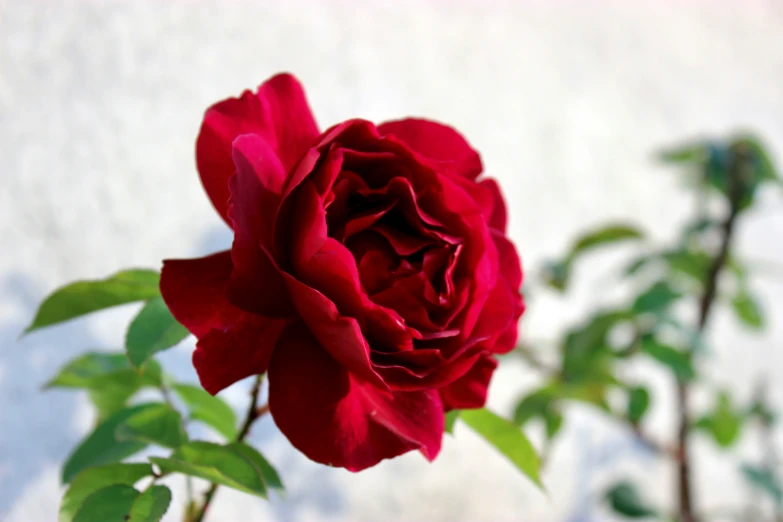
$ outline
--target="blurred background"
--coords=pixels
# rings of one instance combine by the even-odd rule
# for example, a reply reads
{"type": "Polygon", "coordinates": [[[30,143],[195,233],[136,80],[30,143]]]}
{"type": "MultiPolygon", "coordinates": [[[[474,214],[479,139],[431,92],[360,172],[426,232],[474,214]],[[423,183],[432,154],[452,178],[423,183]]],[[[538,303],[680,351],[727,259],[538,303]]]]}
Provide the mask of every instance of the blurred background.
{"type": "MultiPolygon", "coordinates": [[[[94,420],[86,396],[61,391],[41,392],[41,385],[66,361],[88,348],[121,348],[124,328],[136,308],[126,307],[17,340],[42,298],[56,287],[76,279],[101,277],[130,266],[157,268],[163,258],[196,256],[227,248],[232,238],[203,193],[194,167],[194,143],[204,110],[213,102],[254,87],[276,72],[291,71],[301,79],[321,128],[354,116],[378,122],[415,114],[455,125],[481,153],[487,174],[500,180],[510,207],[510,232],[530,273],[545,259],[563,252],[582,228],[614,220],[636,222],[655,240],[669,240],[692,211],[692,200],[674,174],[651,160],[655,149],[686,139],[752,129],[763,136],[776,159],[783,151],[783,3],[776,1],[646,1],[276,2],[0,0],[0,427],[0,520],[6,522],[55,521],[60,497],[59,466],[94,420]]],[[[269,503],[226,489],[217,494],[213,520],[338,521],[605,521],[613,516],[594,501],[609,479],[619,474],[636,477],[651,499],[670,504],[674,497],[674,468],[636,444],[626,429],[612,425],[589,408],[573,407],[542,476],[549,492],[545,496],[474,434],[460,425],[433,465],[412,453],[357,475],[316,465],[295,451],[267,417],[258,423],[251,438],[281,472],[288,496],[269,503]]],[[[753,277],[750,284],[767,312],[768,329],[748,336],[727,313],[717,310],[707,336],[715,353],[707,369],[712,380],[733,386],[740,398],[752,394],[750,382],[766,375],[773,403],[783,404],[783,303],[783,200],[779,192],[763,193],[737,230],[739,254],[779,267],[753,277]]],[[[565,300],[534,294],[522,324],[522,339],[550,339],[607,299],[605,266],[616,258],[596,257],[579,266],[579,282],[565,300]]],[[[729,461],[706,439],[695,440],[696,498],[744,503],[749,493],[729,461]]],[[[535,372],[514,358],[503,364],[491,387],[489,406],[505,414],[536,379],[535,372]]],[[[673,433],[672,394],[663,375],[646,425],[663,439],[673,433]]],[[[184,380],[197,380],[190,363],[191,340],[161,356],[164,366],[184,380]]],[[[238,407],[246,402],[246,383],[239,383],[224,393],[238,407]]],[[[181,507],[176,501],[165,521],[181,519],[181,507]]],[[[755,451],[742,443],[731,451],[739,455],[755,451]]]]}

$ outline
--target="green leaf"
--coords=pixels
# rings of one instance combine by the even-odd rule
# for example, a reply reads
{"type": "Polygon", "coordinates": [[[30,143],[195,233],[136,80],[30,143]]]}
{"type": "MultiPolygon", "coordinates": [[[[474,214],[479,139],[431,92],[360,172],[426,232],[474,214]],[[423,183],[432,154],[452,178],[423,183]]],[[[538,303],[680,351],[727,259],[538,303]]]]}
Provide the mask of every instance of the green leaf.
{"type": "Polygon", "coordinates": [[[127,522],[127,516],[135,500],[139,497],[139,492],[129,485],[117,484],[96,491],[88,496],[74,517],[72,522],[127,522]]]}
{"type": "Polygon", "coordinates": [[[734,145],[744,147],[750,150],[752,156],[754,161],[754,169],[757,173],[757,179],[764,181],[780,181],[780,176],[776,170],[773,162],[761,140],[754,136],[749,134],[734,137],[734,145]]]}
{"type": "Polygon", "coordinates": [[[151,487],[138,496],[132,506],[130,512],[127,522],[159,522],[165,514],[171,502],[172,496],[171,492],[168,487],[160,485],[156,485],[151,487]]]}
{"type": "Polygon", "coordinates": [[[32,323],[25,329],[24,334],[41,328],[70,320],[102,309],[133,302],[149,299],[159,295],[159,275],[156,271],[136,269],[119,272],[104,280],[84,281],[72,283],[57,290],[46,298],[40,306],[32,323]]]}
{"type": "Polygon", "coordinates": [[[593,230],[579,237],[572,248],[568,256],[569,261],[574,259],[578,255],[588,250],[594,249],[596,247],[628,240],[636,240],[644,238],[644,233],[634,226],[619,224],[621,225],[610,225],[593,230]]]}
{"type": "Polygon", "coordinates": [[[754,329],[761,329],[764,325],[764,320],[760,305],[744,288],[732,300],[732,307],[737,317],[747,326],[754,329]]]}
{"type": "Polygon", "coordinates": [[[189,335],[189,331],[175,320],[161,297],[156,297],[148,301],[131,323],[126,334],[126,349],[129,360],[136,368],[140,367],[155,354],[175,346],[189,335]]]}
{"type": "Polygon", "coordinates": [[[508,459],[524,474],[538,486],[543,489],[539,476],[539,458],[533,446],[523,432],[507,420],[486,409],[461,410],[460,419],[486,440],[508,459]]]}
{"type": "Polygon", "coordinates": [[[663,257],[668,264],[671,271],[685,275],[699,283],[703,283],[705,279],[711,263],[712,259],[710,255],[703,251],[689,250],[677,250],[666,253],[663,257]]]}
{"type": "Polygon", "coordinates": [[[263,455],[254,448],[243,442],[235,442],[226,446],[242,456],[256,467],[267,487],[281,491],[284,490],[284,487],[278,473],[271,464],[267,461],[263,455]]]}
{"type": "Polygon", "coordinates": [[[569,280],[571,267],[569,261],[549,261],[544,264],[543,272],[542,276],[545,283],[552,288],[561,292],[565,291],[569,280]]]}
{"type": "Polygon", "coordinates": [[[650,518],[659,516],[657,511],[648,505],[641,497],[635,486],[631,482],[623,481],[614,485],[607,491],[606,496],[607,501],[615,512],[629,518],[650,518]]]}
{"type": "Polygon", "coordinates": [[[180,414],[169,405],[160,403],[138,412],[130,416],[118,425],[115,431],[115,438],[119,441],[135,441],[153,444],[168,448],[177,448],[188,440],[184,430],[180,414]]]}
{"type": "Polygon", "coordinates": [[[237,420],[233,409],[221,399],[210,394],[200,387],[183,384],[173,385],[174,390],[190,410],[190,418],[204,423],[212,427],[228,440],[235,439],[237,432],[237,420]]]}
{"type": "Polygon", "coordinates": [[[675,147],[664,149],[657,154],[658,158],[663,162],[667,163],[684,164],[698,164],[705,163],[709,156],[709,150],[707,144],[701,142],[697,142],[675,147]]]}
{"type": "Polygon", "coordinates": [[[537,390],[521,399],[517,404],[514,410],[512,418],[515,425],[522,427],[530,420],[537,417],[545,417],[547,412],[555,398],[555,393],[551,388],[548,387],[537,390]]]}
{"type": "Polygon", "coordinates": [[[251,494],[266,498],[266,488],[264,480],[257,467],[232,448],[202,441],[195,441],[182,446],[175,451],[170,458],[151,457],[150,460],[155,464],[165,473],[177,472],[200,478],[223,485],[251,494]]]}
{"type": "Polygon", "coordinates": [[[89,467],[118,462],[148,446],[145,442],[131,441],[117,441],[115,437],[116,428],[134,414],[157,407],[157,404],[143,404],[120,410],[97,426],[94,431],[83,440],[79,444],[71,454],[64,465],[62,473],[62,483],[68,483],[80,472],[89,467]]]}
{"type": "Polygon", "coordinates": [[[457,420],[459,416],[460,410],[452,410],[445,414],[445,433],[453,434],[454,427],[457,420]]]}
{"type": "Polygon", "coordinates": [[[94,492],[105,487],[116,484],[123,484],[131,486],[143,478],[152,475],[152,467],[148,464],[113,464],[88,468],[78,474],[72,481],[61,502],[58,522],[72,522],[73,518],[85,499],[94,492]]]}
{"type": "Polygon", "coordinates": [[[692,363],[691,356],[687,353],[669,345],[658,342],[654,337],[645,337],[642,341],[642,350],[660,363],[665,366],[679,379],[685,381],[695,379],[696,373],[692,363]]]}
{"type": "Polygon", "coordinates": [[[650,395],[647,389],[643,387],[634,387],[629,390],[627,410],[626,414],[628,419],[632,424],[636,424],[640,422],[649,408],[650,402],[650,395]]]}
{"type": "Polygon", "coordinates": [[[783,506],[783,483],[782,485],[780,479],[771,469],[747,464],[743,464],[740,469],[744,477],[755,489],[768,495],[775,503],[779,507],[783,506]]]}
{"type": "Polygon", "coordinates": [[[132,368],[125,354],[93,352],[82,355],[66,364],[55,377],[46,384],[46,388],[81,388],[87,390],[91,400],[98,410],[100,419],[106,418],[126,405],[129,399],[143,387],[160,387],[163,372],[156,362],[152,361],[140,372],[132,368]]]}
{"type": "Polygon", "coordinates": [[[696,422],[695,427],[704,431],[710,434],[717,444],[723,448],[727,448],[731,446],[736,442],[740,435],[743,421],[742,413],[738,409],[733,406],[730,395],[726,392],[720,392],[717,398],[716,404],[713,410],[710,414],[704,416],[696,422]]]}
{"type": "Polygon", "coordinates": [[[683,295],[681,293],[671,288],[669,284],[665,282],[656,282],[637,297],[632,306],[632,310],[637,314],[648,313],[658,313],[664,311],[678,299],[683,295]]]}
{"type": "Polygon", "coordinates": [[[563,416],[560,412],[550,409],[545,412],[544,417],[546,435],[549,440],[553,439],[561,429],[563,422],[563,416]]]}

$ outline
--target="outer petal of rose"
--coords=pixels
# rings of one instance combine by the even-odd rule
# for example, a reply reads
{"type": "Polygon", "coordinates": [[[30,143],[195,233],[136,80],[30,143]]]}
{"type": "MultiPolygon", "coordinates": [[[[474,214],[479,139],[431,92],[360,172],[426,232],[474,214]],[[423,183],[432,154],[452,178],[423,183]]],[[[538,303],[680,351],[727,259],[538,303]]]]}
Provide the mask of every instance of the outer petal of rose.
{"type": "Polygon", "coordinates": [[[256,314],[268,316],[289,316],[293,310],[281,277],[269,259],[269,251],[272,247],[274,217],[280,202],[280,193],[286,174],[277,156],[265,139],[257,135],[242,135],[235,140],[233,153],[238,172],[229,180],[230,194],[228,215],[234,229],[234,241],[232,247],[232,258],[234,267],[228,286],[229,299],[242,308],[256,314]]]}
{"type": "Polygon", "coordinates": [[[465,375],[439,390],[446,412],[455,409],[471,409],[483,407],[486,401],[488,387],[493,373],[498,364],[497,360],[493,356],[483,355],[465,375]]]}
{"type": "Polygon", "coordinates": [[[519,292],[523,279],[523,274],[521,266],[521,262],[516,250],[514,244],[496,230],[491,230],[492,238],[498,251],[498,257],[499,271],[502,277],[506,279],[510,289],[515,292],[519,292]]]}
{"type": "Polygon", "coordinates": [[[440,162],[448,162],[452,164],[453,173],[469,179],[474,179],[481,173],[483,168],[479,154],[470,146],[463,136],[453,128],[436,122],[422,119],[406,119],[384,123],[378,126],[380,135],[393,135],[403,141],[412,149],[426,158],[440,162]]]}
{"type": "Polygon", "coordinates": [[[318,137],[318,129],[309,107],[303,90],[296,78],[289,74],[281,74],[273,77],[260,86],[257,93],[246,91],[238,98],[231,98],[213,105],[206,112],[196,144],[196,156],[198,169],[207,194],[220,215],[231,225],[227,218],[228,196],[228,180],[235,170],[231,153],[233,140],[240,134],[255,133],[264,137],[278,156],[286,171],[290,170],[318,137]]]}
{"type": "Polygon", "coordinates": [[[507,211],[505,202],[497,182],[494,179],[488,178],[482,180],[479,185],[486,188],[492,195],[493,203],[491,215],[487,216],[487,221],[490,227],[505,233],[507,226],[507,211]]]}
{"type": "Polygon", "coordinates": [[[253,315],[253,320],[241,324],[230,330],[212,330],[200,339],[193,354],[193,363],[203,387],[213,395],[234,383],[247,377],[265,372],[282,330],[288,322],[284,320],[271,319],[253,315]]]}
{"type": "Polygon", "coordinates": [[[443,406],[437,392],[433,390],[417,392],[392,392],[381,390],[361,380],[347,371],[322,349],[305,327],[291,327],[284,332],[279,349],[275,350],[268,373],[270,383],[269,400],[270,410],[277,425],[295,447],[316,462],[357,471],[371,467],[383,460],[417,449],[429,460],[435,459],[440,450],[444,426],[443,406]]]}
{"type": "Polygon", "coordinates": [[[233,268],[230,251],[224,251],[209,256],[195,259],[166,260],[162,269],[160,287],[163,298],[175,318],[197,337],[201,338],[213,329],[228,329],[248,320],[250,315],[230,303],[225,295],[229,278],[233,268]]]}

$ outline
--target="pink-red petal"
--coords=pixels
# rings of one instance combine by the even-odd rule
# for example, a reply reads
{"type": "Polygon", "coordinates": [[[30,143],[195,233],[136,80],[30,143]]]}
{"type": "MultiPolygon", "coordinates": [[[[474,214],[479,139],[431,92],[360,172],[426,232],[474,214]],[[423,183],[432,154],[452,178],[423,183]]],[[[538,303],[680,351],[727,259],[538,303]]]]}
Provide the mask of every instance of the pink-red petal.
{"type": "Polygon", "coordinates": [[[233,269],[230,251],[224,251],[209,256],[193,259],[168,260],[164,261],[161,277],[160,287],[163,298],[175,318],[197,337],[201,338],[213,329],[226,329],[248,320],[249,315],[229,302],[226,296],[228,281],[233,269]]]}
{"type": "Polygon", "coordinates": [[[487,355],[482,355],[470,370],[457,380],[440,389],[440,395],[446,411],[457,409],[473,409],[483,407],[486,401],[489,384],[493,373],[499,363],[494,357],[487,355]]]}
{"type": "Polygon", "coordinates": [[[483,168],[479,154],[471,147],[463,136],[453,128],[433,121],[412,118],[402,120],[387,122],[378,126],[378,130],[381,135],[394,135],[419,154],[431,160],[444,163],[448,170],[459,176],[474,180],[482,172],[483,168]]]}
{"type": "Polygon", "coordinates": [[[297,449],[316,462],[357,471],[374,466],[382,460],[394,457],[412,450],[419,450],[429,460],[435,459],[440,450],[444,426],[443,407],[437,391],[392,392],[379,389],[347,371],[326,352],[304,327],[290,327],[285,331],[278,350],[274,352],[269,371],[270,392],[269,397],[270,410],[278,427],[297,449]]]}
{"type": "Polygon", "coordinates": [[[268,368],[269,362],[281,332],[288,321],[253,316],[252,320],[243,323],[230,330],[212,330],[200,339],[193,354],[193,363],[203,387],[213,395],[232,384],[252,375],[264,373],[268,368]]]}
{"type": "Polygon", "coordinates": [[[290,171],[318,137],[318,129],[307,102],[303,89],[295,77],[289,74],[280,74],[271,78],[260,86],[257,93],[246,91],[238,98],[229,98],[214,105],[206,111],[196,145],[196,160],[202,182],[209,197],[219,214],[230,225],[227,215],[229,194],[228,181],[235,169],[232,157],[232,143],[237,136],[248,133],[259,134],[269,143],[286,171],[290,171]]]}

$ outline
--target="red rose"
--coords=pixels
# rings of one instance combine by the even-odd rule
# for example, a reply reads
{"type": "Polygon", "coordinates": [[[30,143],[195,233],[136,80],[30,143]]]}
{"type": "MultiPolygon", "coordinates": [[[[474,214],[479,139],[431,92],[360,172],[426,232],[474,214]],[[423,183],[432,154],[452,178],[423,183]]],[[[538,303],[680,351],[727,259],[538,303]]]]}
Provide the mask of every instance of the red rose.
{"type": "Polygon", "coordinates": [[[431,121],[410,119],[376,125],[364,120],[348,120],[320,134],[300,85],[292,75],[275,75],[254,92],[220,102],[207,110],[197,143],[197,162],[202,182],[214,206],[235,233],[231,250],[198,259],[165,261],[161,281],[162,294],[175,317],[199,339],[192,359],[203,386],[213,394],[245,377],[268,371],[270,411],[277,425],[296,448],[315,461],[356,471],[417,448],[430,461],[439,453],[444,428],[444,410],[482,407],[497,360],[492,355],[511,351],[517,336],[516,324],[524,308],[519,291],[523,275],[513,244],[506,237],[506,208],[497,184],[491,179],[476,180],[483,168],[478,154],[455,129],[431,121]]]}

